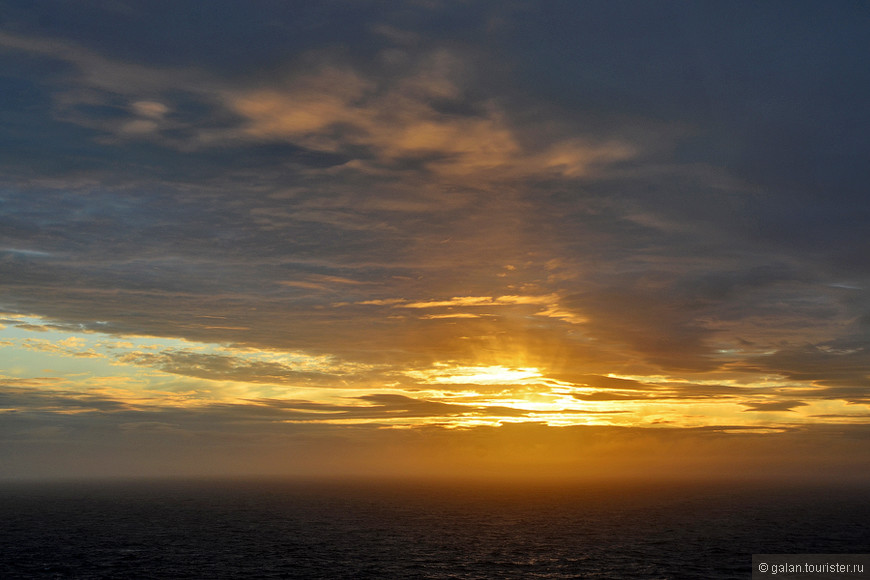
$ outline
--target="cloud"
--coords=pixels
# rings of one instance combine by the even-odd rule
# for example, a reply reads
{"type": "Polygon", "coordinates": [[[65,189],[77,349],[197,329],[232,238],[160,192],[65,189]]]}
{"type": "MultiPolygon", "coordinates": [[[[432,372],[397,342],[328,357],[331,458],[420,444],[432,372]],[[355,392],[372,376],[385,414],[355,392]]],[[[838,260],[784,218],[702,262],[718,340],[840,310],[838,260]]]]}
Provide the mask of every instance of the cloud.
{"type": "Polygon", "coordinates": [[[355,280],[338,276],[312,274],[307,276],[305,280],[279,280],[275,283],[285,286],[317,290],[325,290],[336,285],[360,285],[371,284],[371,282],[355,280]]]}
{"type": "Polygon", "coordinates": [[[415,309],[426,308],[459,307],[493,306],[510,305],[537,304],[549,304],[555,301],[556,297],[552,295],[544,296],[529,296],[507,295],[509,296],[487,297],[470,296],[460,297],[454,297],[447,300],[435,300],[397,304],[398,307],[415,309]]]}
{"type": "MultiPolygon", "coordinates": [[[[65,390],[39,390],[32,387],[37,385],[24,385],[19,381],[0,379],[0,404],[5,410],[6,417],[10,417],[9,408],[15,413],[52,413],[111,412],[127,410],[134,408],[127,403],[97,394],[87,393],[65,390]]],[[[39,386],[51,388],[53,385],[42,382],[39,386]]]]}
{"type": "Polygon", "coordinates": [[[84,350],[85,340],[75,337],[69,337],[58,341],[53,341],[46,339],[34,339],[30,338],[22,340],[22,346],[27,349],[66,356],[93,358],[98,358],[104,356],[90,348],[84,350]]]}
{"type": "Polygon", "coordinates": [[[600,167],[634,157],[635,146],[615,138],[605,140],[570,138],[531,148],[523,144],[521,128],[513,126],[507,113],[492,99],[472,98],[465,85],[474,75],[466,59],[454,49],[432,49],[411,55],[412,63],[398,69],[360,70],[328,53],[310,52],[269,82],[242,88],[203,70],[142,65],[114,59],[70,41],[0,33],[0,46],[69,63],[74,71],[71,87],[60,89],[55,94],[55,112],[61,119],[103,132],[109,140],[146,139],[177,149],[191,151],[204,147],[238,146],[246,141],[287,142],[306,150],[343,155],[344,169],[377,175],[385,171],[419,168],[448,180],[471,183],[553,174],[571,178],[586,176],[600,167]],[[191,117],[192,104],[205,111],[191,117]]]}
{"type": "Polygon", "coordinates": [[[430,314],[422,316],[425,319],[454,319],[458,318],[462,319],[475,318],[479,318],[487,315],[483,315],[468,313],[448,313],[444,314],[430,314]]]}
{"type": "Polygon", "coordinates": [[[171,110],[165,104],[154,101],[135,101],[131,106],[134,112],[140,116],[153,119],[161,119],[171,110]]]}
{"type": "Polygon", "coordinates": [[[46,332],[50,330],[50,326],[45,325],[23,324],[16,324],[15,327],[19,329],[24,330],[38,332],[46,332]]]}
{"type": "Polygon", "coordinates": [[[162,71],[158,69],[129,63],[123,63],[103,56],[76,43],[56,38],[43,38],[0,32],[0,47],[41,55],[73,64],[81,76],[80,81],[83,85],[116,93],[125,94],[150,91],[164,88],[167,84],[181,85],[188,84],[181,71],[162,71]]]}
{"type": "Polygon", "coordinates": [[[14,34],[0,31],[0,47],[69,64],[65,75],[47,78],[44,82],[54,88],[52,113],[54,118],[100,132],[102,143],[118,145],[128,140],[151,140],[176,149],[191,149],[226,135],[226,126],[219,112],[214,110],[215,102],[211,96],[222,85],[214,76],[193,67],[170,68],[118,60],[70,40],[14,34]],[[175,108],[187,111],[187,116],[171,115],[175,108]],[[201,109],[199,114],[189,115],[194,108],[201,109]]]}
{"type": "Polygon", "coordinates": [[[795,408],[808,405],[805,402],[793,400],[787,401],[760,402],[756,403],[742,403],[748,407],[745,412],[774,412],[793,411],[795,408]]]}
{"type": "Polygon", "coordinates": [[[283,85],[249,90],[229,96],[229,106],[249,121],[244,131],[253,138],[286,140],[309,149],[348,153],[354,148],[363,149],[364,153],[346,164],[347,168],[375,174],[387,168],[420,167],[444,179],[462,181],[514,179],[549,173],[571,177],[585,176],[595,168],[634,157],[636,151],[631,145],[614,140],[600,143],[590,140],[575,139],[555,142],[537,151],[522,146],[520,133],[512,126],[506,114],[492,101],[469,101],[459,81],[468,77],[465,64],[459,55],[445,49],[418,56],[409,74],[386,74],[368,77],[345,65],[318,62],[308,70],[297,71],[283,85]]]}
{"type": "Polygon", "coordinates": [[[656,397],[644,394],[629,394],[609,392],[597,391],[598,392],[584,393],[572,393],[571,396],[582,401],[621,401],[644,400],[656,398],[656,397]]]}
{"type": "Polygon", "coordinates": [[[863,336],[860,335],[814,345],[788,346],[773,350],[767,353],[749,358],[738,366],[749,370],[777,373],[793,381],[810,382],[818,387],[814,393],[820,396],[841,398],[859,403],[867,401],[870,382],[866,370],[870,361],[863,336]]]}
{"type": "Polygon", "coordinates": [[[420,35],[412,31],[400,29],[385,23],[380,23],[372,26],[371,31],[376,34],[384,37],[396,44],[401,45],[413,45],[418,43],[421,39],[420,35]]]}
{"type": "MultiPolygon", "coordinates": [[[[281,421],[280,417],[301,417],[304,413],[265,404],[215,405],[191,409],[153,407],[137,410],[107,407],[101,412],[62,413],[65,401],[39,412],[5,413],[0,429],[0,458],[11,473],[33,477],[110,476],[162,476],[248,475],[344,477],[373,473],[385,477],[437,477],[449,479],[478,478],[516,480],[520,475],[547,480],[631,480],[650,481],[746,479],[768,481],[853,481],[862,479],[870,462],[866,445],[867,425],[820,426],[761,432],[726,426],[713,429],[647,429],[582,426],[554,428],[532,423],[455,430],[435,427],[416,429],[384,429],[377,425],[325,424],[281,421]]],[[[400,399],[374,397],[371,411],[383,406],[402,413],[429,412],[426,402],[413,411],[414,404],[400,399]]]]}
{"type": "Polygon", "coordinates": [[[414,424],[416,420],[468,417],[525,417],[529,411],[498,405],[466,404],[449,403],[389,393],[376,393],[347,398],[348,403],[331,403],[297,399],[276,399],[272,398],[240,399],[233,402],[200,401],[185,407],[175,405],[169,400],[159,397],[159,393],[136,400],[124,400],[124,393],[96,392],[82,392],[58,389],[40,391],[3,381],[0,385],[0,403],[7,417],[11,414],[29,421],[44,421],[86,425],[88,420],[126,429],[132,424],[145,425],[157,422],[162,424],[193,427],[198,423],[216,423],[216,429],[225,422],[249,425],[253,433],[261,428],[269,430],[272,423],[347,423],[388,424],[397,422],[414,424]],[[66,420],[72,414],[81,416],[66,420]]]}
{"type": "Polygon", "coordinates": [[[311,359],[301,360],[295,365],[265,360],[254,360],[237,356],[198,352],[183,350],[164,350],[158,353],[135,351],[117,355],[116,360],[121,363],[152,367],[168,373],[221,381],[237,381],[249,383],[306,384],[317,384],[328,385],[339,380],[343,370],[340,364],[333,367],[320,361],[315,362],[311,359]]]}
{"type": "MultiPolygon", "coordinates": [[[[631,380],[591,376],[579,380],[576,386],[587,387],[591,384],[598,385],[595,391],[572,392],[571,396],[579,400],[588,401],[679,401],[730,400],[735,402],[772,393],[774,388],[745,387],[731,384],[712,384],[706,381],[696,382],[672,380],[657,382],[643,383],[631,380]]],[[[740,403],[754,406],[757,403],[740,403]]]]}
{"type": "Polygon", "coordinates": [[[643,288],[641,280],[632,285],[627,285],[567,296],[563,302],[567,308],[581,311],[590,318],[586,324],[591,334],[625,345],[650,362],[670,369],[714,369],[720,364],[713,358],[714,351],[708,341],[714,334],[696,318],[697,312],[691,306],[653,289],[643,288]]]}

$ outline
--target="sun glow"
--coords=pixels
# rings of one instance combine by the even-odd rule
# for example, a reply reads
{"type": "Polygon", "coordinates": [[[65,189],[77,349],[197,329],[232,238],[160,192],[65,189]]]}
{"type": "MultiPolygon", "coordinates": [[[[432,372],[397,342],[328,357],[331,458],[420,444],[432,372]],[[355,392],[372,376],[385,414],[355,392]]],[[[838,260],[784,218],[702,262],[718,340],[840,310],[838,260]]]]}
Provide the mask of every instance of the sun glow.
{"type": "Polygon", "coordinates": [[[500,365],[490,366],[453,366],[443,363],[438,363],[433,369],[425,371],[408,371],[408,375],[422,382],[433,384],[462,384],[495,385],[503,384],[508,385],[524,384],[541,381],[544,377],[538,368],[530,367],[509,367],[500,365]]]}

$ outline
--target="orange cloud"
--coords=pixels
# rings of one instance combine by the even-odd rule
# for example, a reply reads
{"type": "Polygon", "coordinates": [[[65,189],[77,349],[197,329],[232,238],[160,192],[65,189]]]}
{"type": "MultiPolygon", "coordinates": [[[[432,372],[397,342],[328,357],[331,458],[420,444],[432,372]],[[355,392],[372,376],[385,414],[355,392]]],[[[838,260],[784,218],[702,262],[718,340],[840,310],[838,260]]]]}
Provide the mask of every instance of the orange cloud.
{"type": "Polygon", "coordinates": [[[227,93],[227,106],[247,120],[245,135],[257,139],[281,139],[312,149],[335,152],[351,146],[368,148],[376,160],[353,159],[346,167],[369,172],[378,172],[377,164],[388,165],[410,159],[421,160],[427,169],[445,178],[482,177],[493,179],[525,177],[539,174],[554,173],[567,177],[578,177],[588,174],[594,167],[632,157],[637,152],[630,144],[613,141],[601,143],[572,139],[556,142],[537,150],[524,146],[520,135],[504,111],[493,102],[476,102],[474,114],[445,113],[437,104],[446,101],[462,101],[463,93],[459,79],[464,68],[461,58],[448,51],[437,51],[420,59],[416,72],[404,77],[373,80],[347,67],[324,63],[312,71],[296,74],[285,83],[227,93]]]}
{"type": "Polygon", "coordinates": [[[428,308],[451,307],[476,306],[516,305],[527,304],[549,304],[556,300],[555,295],[533,296],[506,295],[493,298],[491,297],[478,297],[474,296],[454,297],[448,300],[440,300],[414,302],[400,305],[404,308],[428,308]]]}

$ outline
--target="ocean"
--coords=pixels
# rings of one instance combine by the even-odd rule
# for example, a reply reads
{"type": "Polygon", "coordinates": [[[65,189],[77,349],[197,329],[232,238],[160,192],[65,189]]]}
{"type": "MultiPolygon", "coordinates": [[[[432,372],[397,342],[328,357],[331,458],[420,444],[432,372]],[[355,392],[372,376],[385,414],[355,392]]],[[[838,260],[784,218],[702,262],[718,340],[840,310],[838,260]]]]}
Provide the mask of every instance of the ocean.
{"type": "Polygon", "coordinates": [[[598,484],[528,485],[353,481],[211,481],[22,482],[0,484],[0,578],[104,579],[344,578],[457,579],[528,578],[651,579],[749,579],[752,553],[865,553],[870,551],[870,497],[865,488],[732,484],[598,484]]]}

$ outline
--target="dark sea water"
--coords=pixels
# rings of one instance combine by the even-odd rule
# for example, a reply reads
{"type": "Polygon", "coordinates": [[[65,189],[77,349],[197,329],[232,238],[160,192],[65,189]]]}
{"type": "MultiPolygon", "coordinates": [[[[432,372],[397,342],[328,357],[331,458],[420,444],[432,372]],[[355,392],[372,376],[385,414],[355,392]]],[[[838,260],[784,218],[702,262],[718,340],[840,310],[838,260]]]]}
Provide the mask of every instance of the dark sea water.
{"type": "Polygon", "coordinates": [[[351,482],[199,482],[51,483],[8,483],[0,485],[0,578],[312,578],[445,578],[468,579],[513,578],[664,578],[748,579],[752,553],[865,553],[870,551],[870,499],[865,489],[724,485],[648,485],[586,484],[555,486],[525,486],[351,482]]]}

